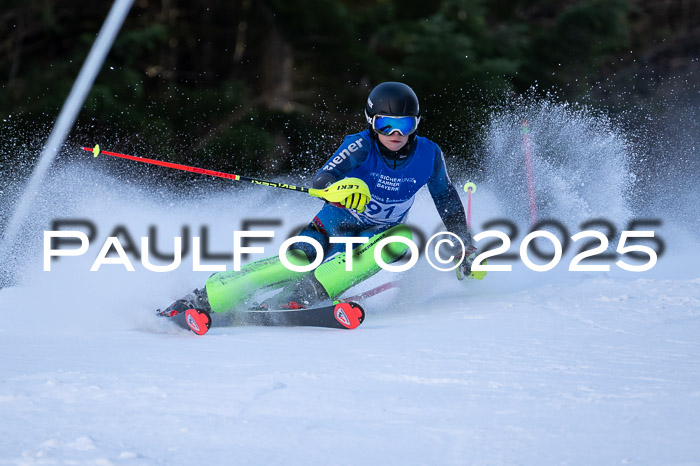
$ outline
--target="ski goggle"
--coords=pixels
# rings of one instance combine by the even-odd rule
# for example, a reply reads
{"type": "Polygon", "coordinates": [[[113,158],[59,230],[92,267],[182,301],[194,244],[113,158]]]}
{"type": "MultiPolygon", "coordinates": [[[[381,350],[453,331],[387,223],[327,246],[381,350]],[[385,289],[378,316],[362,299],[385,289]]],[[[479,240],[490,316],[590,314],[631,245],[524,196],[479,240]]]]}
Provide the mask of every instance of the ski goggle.
{"type": "Polygon", "coordinates": [[[374,115],[371,120],[371,125],[374,131],[380,134],[388,136],[397,130],[401,135],[406,136],[411,134],[416,131],[420,118],[421,117],[409,116],[403,116],[399,117],[393,116],[374,115]]]}

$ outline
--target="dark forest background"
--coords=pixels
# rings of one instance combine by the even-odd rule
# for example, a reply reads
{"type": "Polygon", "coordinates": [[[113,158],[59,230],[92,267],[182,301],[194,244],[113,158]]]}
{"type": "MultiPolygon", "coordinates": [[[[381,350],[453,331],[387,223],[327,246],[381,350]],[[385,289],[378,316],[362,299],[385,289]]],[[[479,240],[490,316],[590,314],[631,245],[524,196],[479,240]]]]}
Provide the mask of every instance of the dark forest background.
{"type": "MultiPolygon", "coordinates": [[[[70,139],[77,144],[101,144],[103,148],[244,174],[270,174],[297,171],[313,173],[342,141],[342,135],[364,129],[363,107],[369,90],[381,81],[398,80],[410,84],[420,97],[424,118],[419,132],[439,143],[448,155],[475,164],[474,144],[490,111],[506,100],[525,94],[587,103],[615,114],[636,106],[652,109],[652,96],[658,100],[657,83],[680,76],[694,76],[700,65],[700,0],[439,0],[306,0],[136,0],[91,92],[70,139]]],[[[111,1],[79,0],[0,0],[0,118],[4,128],[0,163],[15,160],[18,153],[37,155],[110,8],[111,1]]],[[[681,78],[668,93],[689,85],[681,78]]]]}

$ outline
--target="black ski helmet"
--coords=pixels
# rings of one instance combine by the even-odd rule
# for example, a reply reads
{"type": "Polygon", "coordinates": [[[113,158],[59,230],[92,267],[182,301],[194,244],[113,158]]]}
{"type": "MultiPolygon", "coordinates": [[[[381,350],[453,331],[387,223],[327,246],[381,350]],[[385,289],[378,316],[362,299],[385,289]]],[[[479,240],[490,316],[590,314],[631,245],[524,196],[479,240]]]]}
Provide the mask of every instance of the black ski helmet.
{"type": "Polygon", "coordinates": [[[420,119],[420,115],[418,99],[414,91],[408,85],[398,82],[385,82],[378,85],[371,91],[366,104],[365,113],[368,123],[371,123],[372,117],[376,115],[397,116],[411,116],[418,117],[418,122],[420,119]]]}

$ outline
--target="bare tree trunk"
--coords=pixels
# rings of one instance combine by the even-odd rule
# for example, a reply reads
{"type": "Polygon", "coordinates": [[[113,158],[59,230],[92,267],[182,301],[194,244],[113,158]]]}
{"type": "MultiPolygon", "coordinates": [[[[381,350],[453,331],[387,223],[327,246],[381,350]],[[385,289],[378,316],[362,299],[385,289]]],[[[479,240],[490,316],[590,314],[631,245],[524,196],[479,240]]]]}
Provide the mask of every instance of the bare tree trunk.
{"type": "MultiPolygon", "coordinates": [[[[176,78],[177,63],[178,39],[171,36],[169,39],[165,49],[162,53],[160,73],[164,80],[171,81],[176,78]]],[[[177,0],[162,0],[162,6],[161,11],[157,18],[161,22],[167,26],[168,30],[172,32],[176,30],[176,25],[179,12],[175,4],[177,0]]]]}
{"type": "MultiPolygon", "coordinates": [[[[260,77],[260,90],[259,95],[245,106],[233,112],[218,126],[199,139],[192,149],[194,151],[200,150],[224,131],[228,129],[248,113],[251,108],[259,105],[271,109],[289,112],[295,109],[296,105],[293,100],[293,67],[294,63],[292,49],[282,36],[276,23],[274,13],[260,0],[256,5],[263,13],[265,20],[265,42],[262,47],[259,73],[260,77]]],[[[242,6],[243,12],[239,24],[233,56],[233,60],[238,63],[242,58],[246,48],[246,39],[247,23],[245,19],[245,14],[252,5],[250,0],[244,0],[242,6]]],[[[263,161],[268,166],[283,164],[288,156],[288,141],[282,132],[278,131],[273,135],[276,148],[274,152],[269,154],[263,161]]]]}
{"type": "Polygon", "coordinates": [[[266,20],[267,37],[264,45],[261,66],[262,98],[270,108],[290,111],[294,108],[291,100],[293,91],[292,87],[293,69],[294,64],[291,46],[285,42],[279,30],[273,14],[267,6],[262,5],[263,12],[266,20]]]}
{"type": "Polygon", "coordinates": [[[639,37],[638,41],[647,44],[642,54],[645,61],[652,64],[663,73],[672,73],[689,71],[698,67],[697,58],[700,54],[700,3],[696,0],[656,0],[640,3],[639,17],[633,32],[639,37]],[[648,38],[654,38],[655,45],[649,44],[648,38]]]}
{"type": "MultiPolygon", "coordinates": [[[[280,32],[274,16],[267,6],[262,6],[267,25],[267,39],[264,45],[261,65],[262,93],[261,97],[269,108],[289,112],[295,108],[292,101],[293,83],[293,68],[294,64],[291,46],[285,41],[280,32]]],[[[288,141],[284,134],[278,130],[273,136],[275,145],[275,149],[262,160],[262,166],[267,166],[277,170],[284,167],[289,156],[289,146],[288,141]]]]}
{"type": "Polygon", "coordinates": [[[25,34],[25,26],[24,15],[21,10],[17,15],[17,23],[15,32],[11,35],[10,46],[11,65],[8,77],[8,87],[14,87],[20,68],[20,61],[22,54],[24,34],[25,34]]]}
{"type": "Polygon", "coordinates": [[[240,20],[239,21],[236,30],[236,39],[234,47],[233,59],[233,63],[236,64],[240,63],[244,55],[246,47],[246,38],[248,27],[247,15],[251,7],[251,0],[243,0],[241,4],[240,20]]]}

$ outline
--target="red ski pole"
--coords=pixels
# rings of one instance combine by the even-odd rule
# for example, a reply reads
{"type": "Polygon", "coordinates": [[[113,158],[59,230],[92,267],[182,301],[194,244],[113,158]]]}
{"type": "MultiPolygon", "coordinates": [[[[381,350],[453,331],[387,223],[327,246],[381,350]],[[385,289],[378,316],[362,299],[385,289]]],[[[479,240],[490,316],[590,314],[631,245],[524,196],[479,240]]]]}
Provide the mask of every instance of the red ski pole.
{"type": "Polygon", "coordinates": [[[257,185],[273,187],[296,191],[306,193],[313,197],[320,198],[332,203],[337,203],[343,201],[350,195],[359,193],[364,194],[369,198],[370,195],[369,190],[365,182],[357,178],[345,178],[342,183],[336,183],[324,189],[308,188],[288,184],[269,181],[233,174],[152,159],[106,151],[102,151],[98,144],[93,148],[83,147],[84,150],[92,152],[95,158],[100,154],[104,154],[116,157],[159,166],[238,181],[246,181],[257,185]]]}
{"type": "Polygon", "coordinates": [[[98,144],[93,148],[83,147],[84,150],[92,152],[96,158],[100,153],[111,156],[164,167],[201,174],[239,181],[245,181],[260,185],[275,187],[302,192],[309,193],[311,189],[304,187],[300,187],[288,184],[268,181],[227,173],[201,168],[195,167],[136,156],[101,150],[98,144]]]}

